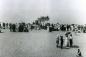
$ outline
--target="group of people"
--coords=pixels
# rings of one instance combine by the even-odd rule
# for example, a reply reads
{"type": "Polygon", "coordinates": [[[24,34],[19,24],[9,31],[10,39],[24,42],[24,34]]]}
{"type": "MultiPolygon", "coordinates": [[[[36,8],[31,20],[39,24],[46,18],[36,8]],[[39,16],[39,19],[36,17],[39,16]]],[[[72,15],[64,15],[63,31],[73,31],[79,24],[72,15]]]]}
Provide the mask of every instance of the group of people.
{"type": "Polygon", "coordinates": [[[3,29],[8,29],[9,27],[10,31],[14,32],[17,31],[21,32],[26,31],[28,31],[28,26],[29,28],[29,29],[34,30],[32,29],[38,30],[42,29],[47,30],[50,32],[55,31],[70,31],[77,32],[81,32],[85,33],[86,31],[86,24],[84,27],[84,25],[70,24],[62,24],[56,23],[58,24],[46,23],[40,23],[36,22],[30,23],[21,22],[19,23],[0,23],[0,32],[2,28],[3,29]]]}
{"type": "Polygon", "coordinates": [[[58,35],[57,34],[56,42],[58,48],[59,46],[62,50],[63,47],[68,48],[73,46],[73,40],[72,33],[70,32],[68,32],[64,35],[66,36],[58,35]]]}
{"type": "MultiPolygon", "coordinates": [[[[63,35],[57,35],[56,40],[56,45],[57,43],[56,47],[60,47],[61,49],[65,48],[69,48],[73,47],[73,41],[72,32],[66,32],[65,36],[63,35]]],[[[79,47],[76,55],[76,57],[83,57],[81,51],[79,47]]]]}
{"type": "Polygon", "coordinates": [[[9,28],[11,32],[28,32],[29,30],[28,29],[28,25],[24,23],[20,23],[18,24],[9,24],[9,28]]]}
{"type": "Polygon", "coordinates": [[[82,25],[72,24],[53,24],[49,26],[50,29],[49,30],[50,32],[55,31],[71,31],[79,33],[83,32],[84,34],[86,31],[86,25],[82,25]]]}

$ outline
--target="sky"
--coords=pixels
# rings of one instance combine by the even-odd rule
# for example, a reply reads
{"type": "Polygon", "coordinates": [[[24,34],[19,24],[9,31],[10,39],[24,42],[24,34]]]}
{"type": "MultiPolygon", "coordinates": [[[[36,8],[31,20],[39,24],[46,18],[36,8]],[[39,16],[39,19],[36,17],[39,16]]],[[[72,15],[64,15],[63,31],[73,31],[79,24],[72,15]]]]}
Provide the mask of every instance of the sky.
{"type": "Polygon", "coordinates": [[[50,18],[50,22],[53,23],[58,23],[56,22],[67,24],[67,23],[70,24],[74,24],[72,23],[79,24],[86,24],[86,0],[0,0],[0,22],[20,22],[22,21],[27,22],[31,22],[35,20],[41,16],[49,16],[50,18]]]}

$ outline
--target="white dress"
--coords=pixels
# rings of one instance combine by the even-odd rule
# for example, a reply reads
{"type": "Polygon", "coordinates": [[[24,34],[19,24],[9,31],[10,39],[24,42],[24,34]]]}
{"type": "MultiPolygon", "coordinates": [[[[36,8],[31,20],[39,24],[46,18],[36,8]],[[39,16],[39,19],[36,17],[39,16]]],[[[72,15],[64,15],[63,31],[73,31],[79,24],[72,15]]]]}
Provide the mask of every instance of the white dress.
{"type": "Polygon", "coordinates": [[[64,46],[66,47],[68,43],[68,39],[69,38],[65,37],[64,42],[64,46]]]}

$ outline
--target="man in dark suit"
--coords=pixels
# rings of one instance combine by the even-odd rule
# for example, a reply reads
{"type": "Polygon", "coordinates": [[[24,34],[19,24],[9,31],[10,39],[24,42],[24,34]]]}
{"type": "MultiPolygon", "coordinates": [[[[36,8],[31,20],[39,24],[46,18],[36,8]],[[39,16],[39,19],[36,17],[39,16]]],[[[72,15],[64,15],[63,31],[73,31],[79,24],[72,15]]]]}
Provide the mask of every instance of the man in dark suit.
{"type": "Polygon", "coordinates": [[[63,47],[63,36],[60,36],[61,46],[61,50],[63,47]]]}

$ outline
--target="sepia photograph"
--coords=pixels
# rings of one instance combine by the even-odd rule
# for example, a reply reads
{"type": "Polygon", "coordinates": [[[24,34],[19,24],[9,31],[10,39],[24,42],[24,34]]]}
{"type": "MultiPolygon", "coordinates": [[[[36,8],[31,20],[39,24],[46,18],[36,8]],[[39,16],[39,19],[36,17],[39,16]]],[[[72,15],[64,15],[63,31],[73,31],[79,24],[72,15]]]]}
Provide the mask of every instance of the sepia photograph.
{"type": "Polygon", "coordinates": [[[86,23],[86,0],[0,0],[0,57],[86,57],[86,23]]]}

